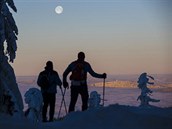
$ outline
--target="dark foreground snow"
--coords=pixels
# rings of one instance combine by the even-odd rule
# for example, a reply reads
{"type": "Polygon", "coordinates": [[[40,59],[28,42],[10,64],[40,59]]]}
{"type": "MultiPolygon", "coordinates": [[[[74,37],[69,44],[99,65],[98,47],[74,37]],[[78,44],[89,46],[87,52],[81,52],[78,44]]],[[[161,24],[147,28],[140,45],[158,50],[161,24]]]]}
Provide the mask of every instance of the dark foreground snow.
{"type": "Polygon", "coordinates": [[[116,105],[111,105],[107,107],[96,109],[88,110],[84,112],[74,112],[67,115],[63,120],[54,122],[37,124],[35,125],[31,123],[24,118],[19,118],[15,116],[14,117],[6,116],[2,114],[0,114],[0,129],[11,129],[15,127],[17,129],[172,129],[172,108],[147,107],[140,107],[128,106],[120,105],[114,104],[116,105]]]}

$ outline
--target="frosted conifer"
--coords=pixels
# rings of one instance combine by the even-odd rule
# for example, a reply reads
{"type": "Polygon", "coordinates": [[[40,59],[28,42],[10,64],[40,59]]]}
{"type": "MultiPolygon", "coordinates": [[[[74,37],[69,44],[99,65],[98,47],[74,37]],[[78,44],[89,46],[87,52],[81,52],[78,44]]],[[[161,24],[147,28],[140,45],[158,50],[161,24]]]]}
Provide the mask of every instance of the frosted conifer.
{"type": "Polygon", "coordinates": [[[8,55],[9,57],[9,61],[12,62],[13,62],[16,56],[16,52],[17,48],[16,42],[18,33],[18,29],[17,27],[14,19],[11,12],[10,13],[9,6],[13,11],[17,12],[17,10],[14,4],[13,0],[0,0],[0,45],[1,59],[3,55],[8,55]],[[7,47],[4,52],[4,45],[5,41],[7,43],[7,47]]]}
{"type": "Polygon", "coordinates": [[[23,108],[23,104],[21,95],[16,82],[16,79],[13,68],[11,66],[8,61],[13,62],[16,56],[16,52],[17,48],[16,42],[18,33],[18,29],[16,25],[15,21],[9,9],[10,8],[15,12],[17,12],[17,10],[14,4],[13,0],[0,0],[0,112],[6,113],[12,115],[15,113],[19,114],[22,112],[23,108]],[[5,44],[6,42],[6,46],[5,44]]]}

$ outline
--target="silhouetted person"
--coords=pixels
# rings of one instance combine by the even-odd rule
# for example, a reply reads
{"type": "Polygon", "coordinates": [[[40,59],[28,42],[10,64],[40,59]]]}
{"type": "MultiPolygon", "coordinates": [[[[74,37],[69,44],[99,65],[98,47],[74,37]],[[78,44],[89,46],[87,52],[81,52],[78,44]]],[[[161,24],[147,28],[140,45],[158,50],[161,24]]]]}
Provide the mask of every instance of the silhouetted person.
{"type": "Polygon", "coordinates": [[[46,113],[47,115],[47,110],[48,106],[50,106],[49,115],[49,121],[53,121],[55,109],[55,105],[57,89],[57,85],[61,88],[62,83],[57,72],[53,70],[53,63],[50,61],[49,60],[46,64],[45,70],[40,73],[38,77],[37,83],[41,88],[42,95],[43,97],[43,107],[42,112],[43,122],[46,122],[47,120],[46,113]]]}
{"type": "Polygon", "coordinates": [[[91,66],[88,62],[84,61],[85,59],[85,54],[83,52],[79,52],[78,55],[78,59],[70,64],[64,72],[63,75],[63,84],[64,88],[68,88],[68,84],[67,80],[66,80],[69,73],[72,72],[71,77],[70,75],[71,85],[71,98],[69,108],[69,112],[74,111],[75,109],[75,105],[77,101],[78,96],[79,94],[81,95],[82,103],[82,111],[86,110],[88,107],[88,97],[89,99],[87,84],[87,72],[89,72],[93,77],[100,78],[106,78],[106,73],[101,74],[95,73],[91,67],[91,66]]]}

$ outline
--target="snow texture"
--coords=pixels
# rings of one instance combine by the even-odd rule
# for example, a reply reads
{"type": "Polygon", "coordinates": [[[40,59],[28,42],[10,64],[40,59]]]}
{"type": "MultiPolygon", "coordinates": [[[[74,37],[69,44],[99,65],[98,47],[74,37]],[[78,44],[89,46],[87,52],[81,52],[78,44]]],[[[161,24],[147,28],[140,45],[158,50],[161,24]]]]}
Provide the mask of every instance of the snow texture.
{"type": "Polygon", "coordinates": [[[9,7],[10,7],[16,12],[17,10],[14,4],[13,0],[0,0],[0,60],[2,59],[4,55],[8,55],[10,59],[10,60],[12,63],[15,58],[16,54],[17,46],[16,42],[18,33],[18,29],[17,27],[14,19],[11,12],[10,11],[7,5],[8,2],[9,7]],[[7,46],[5,54],[4,52],[4,44],[6,40],[7,46]]]}
{"type": "Polygon", "coordinates": [[[15,58],[17,47],[16,42],[18,33],[18,29],[11,13],[8,7],[10,7],[16,12],[17,10],[14,4],[13,0],[0,0],[0,112],[1,112],[12,115],[17,114],[17,115],[22,114],[23,106],[22,98],[18,88],[18,86],[16,82],[16,78],[12,67],[11,66],[8,62],[8,56],[11,63],[15,58]],[[7,43],[7,47],[5,51],[4,50],[4,43],[7,43]]]}
{"type": "Polygon", "coordinates": [[[40,90],[36,88],[31,88],[25,93],[24,97],[25,95],[25,101],[27,105],[28,103],[28,108],[25,113],[25,115],[28,119],[34,123],[41,122],[42,120],[42,107],[43,101],[42,94],[40,90]]]}
{"type": "Polygon", "coordinates": [[[140,106],[149,106],[149,102],[158,102],[161,100],[153,99],[149,96],[153,91],[150,90],[147,86],[147,84],[153,85],[154,83],[153,82],[149,82],[149,78],[151,78],[153,80],[155,79],[151,76],[147,75],[147,73],[142,73],[139,78],[138,81],[138,86],[141,90],[141,96],[140,94],[137,100],[140,100],[141,102],[140,106]]]}
{"type": "Polygon", "coordinates": [[[0,64],[0,94],[1,92],[0,97],[0,101],[1,99],[0,103],[1,107],[0,105],[0,112],[4,112],[8,113],[11,112],[12,114],[15,113],[21,113],[23,109],[23,103],[21,95],[17,85],[16,80],[13,69],[10,65],[7,60],[7,57],[4,56],[4,58],[0,64]],[[10,101],[15,105],[10,105],[13,107],[9,107],[10,106],[8,102],[6,102],[4,98],[6,97],[4,96],[10,96],[10,100],[8,101],[10,101]],[[9,109],[7,109],[8,107],[11,108],[10,110],[12,110],[13,111],[8,111],[9,109]]]}
{"type": "Polygon", "coordinates": [[[97,91],[93,91],[90,93],[89,102],[88,100],[89,104],[89,108],[99,108],[101,106],[100,103],[101,101],[100,94],[97,93],[97,91]]]}
{"type": "Polygon", "coordinates": [[[115,104],[116,105],[111,105],[107,107],[103,107],[96,109],[92,109],[82,112],[73,112],[69,114],[63,119],[59,121],[44,123],[40,123],[36,124],[30,123],[27,119],[23,118],[17,119],[14,117],[5,116],[1,114],[0,117],[0,127],[4,129],[10,129],[14,127],[18,129],[67,129],[171,129],[172,127],[172,108],[166,108],[150,107],[141,107],[127,106],[115,104]]]}

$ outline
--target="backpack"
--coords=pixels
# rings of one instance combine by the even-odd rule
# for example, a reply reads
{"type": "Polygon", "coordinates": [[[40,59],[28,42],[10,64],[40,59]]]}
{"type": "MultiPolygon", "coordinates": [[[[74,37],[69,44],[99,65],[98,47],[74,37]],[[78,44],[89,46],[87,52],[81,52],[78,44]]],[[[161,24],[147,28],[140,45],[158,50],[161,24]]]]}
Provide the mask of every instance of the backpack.
{"type": "Polygon", "coordinates": [[[44,89],[47,88],[48,88],[49,84],[49,81],[47,75],[43,74],[45,75],[41,75],[39,80],[38,83],[39,86],[44,89]]]}
{"type": "Polygon", "coordinates": [[[78,62],[76,62],[75,67],[72,71],[72,73],[70,77],[70,81],[71,80],[79,81],[86,80],[86,72],[84,70],[84,63],[78,62]]]}

